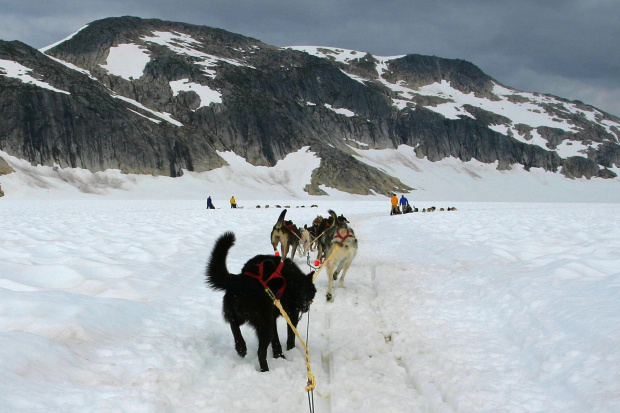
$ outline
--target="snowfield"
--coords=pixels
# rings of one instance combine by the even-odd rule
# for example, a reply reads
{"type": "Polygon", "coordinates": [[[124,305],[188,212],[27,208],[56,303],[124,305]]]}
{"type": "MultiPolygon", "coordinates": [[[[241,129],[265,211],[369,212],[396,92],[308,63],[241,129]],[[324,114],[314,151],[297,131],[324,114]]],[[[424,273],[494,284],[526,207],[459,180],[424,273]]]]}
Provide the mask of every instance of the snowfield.
{"type": "MultiPolygon", "coordinates": [[[[618,182],[594,183],[608,188],[588,203],[428,201],[449,185],[468,187],[472,174],[447,167],[430,174],[422,161],[413,176],[425,176],[424,188],[407,195],[416,208],[437,207],[436,212],[389,216],[388,198],[341,195],[304,198],[298,179],[306,180],[302,162],[285,162],[273,170],[251,169],[236,175],[222,168],[203,176],[188,173],[180,179],[128,176],[113,171],[94,175],[86,171],[26,166],[4,155],[17,172],[0,177],[6,196],[0,199],[0,412],[309,412],[304,353],[301,345],[285,353],[286,360],[269,358],[270,372],[258,372],[257,341],[249,327],[243,330],[249,349],[245,359],[236,354],[231,333],[221,314],[221,294],[205,287],[204,268],[215,239],[227,229],[238,237],[227,259],[230,272],[238,272],[250,257],[272,251],[268,236],[284,204],[290,205],[286,217],[301,226],[331,208],[349,218],[359,240],[359,251],[342,289],[336,288],[333,304],[325,301],[327,281],[323,271],[316,280],[318,293],[310,312],[302,318],[298,329],[310,348],[311,366],[318,385],[312,395],[316,412],[525,413],[618,413],[620,404],[620,203],[606,203],[618,182]],[[230,210],[226,204],[233,194],[244,209],[230,210]],[[211,194],[218,209],[205,210],[206,196],[211,194]],[[457,211],[438,211],[452,205],[457,211]]],[[[545,177],[546,197],[577,197],[588,183],[572,181],[556,185],[555,176],[545,177]]],[[[515,170],[510,175],[480,176],[475,182],[487,181],[488,191],[481,198],[500,194],[508,181],[520,192],[515,170]]],[[[301,269],[309,272],[305,257],[295,257],[301,269]]],[[[285,322],[280,320],[280,338],[285,337],[285,322]]],[[[522,175],[523,188],[533,184],[522,175]]]]}

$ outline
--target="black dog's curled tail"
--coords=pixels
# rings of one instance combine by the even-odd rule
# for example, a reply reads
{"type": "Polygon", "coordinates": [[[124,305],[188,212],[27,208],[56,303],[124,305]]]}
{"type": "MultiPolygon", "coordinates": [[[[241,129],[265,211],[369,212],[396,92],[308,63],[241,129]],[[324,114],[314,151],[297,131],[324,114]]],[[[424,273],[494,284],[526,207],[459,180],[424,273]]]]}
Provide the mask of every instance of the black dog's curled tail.
{"type": "Polygon", "coordinates": [[[276,223],[275,228],[279,228],[278,229],[282,228],[282,224],[283,224],[287,209],[284,209],[279,216],[279,217],[276,223]]]}
{"type": "Polygon", "coordinates": [[[328,212],[330,216],[331,221],[330,222],[331,225],[335,224],[337,221],[337,215],[334,211],[330,209],[328,212]]]}
{"type": "Polygon", "coordinates": [[[229,250],[234,245],[236,238],[234,233],[229,231],[221,235],[217,240],[212,250],[210,258],[205,271],[206,282],[212,289],[224,291],[226,290],[229,283],[230,275],[226,265],[226,261],[229,250]]]}

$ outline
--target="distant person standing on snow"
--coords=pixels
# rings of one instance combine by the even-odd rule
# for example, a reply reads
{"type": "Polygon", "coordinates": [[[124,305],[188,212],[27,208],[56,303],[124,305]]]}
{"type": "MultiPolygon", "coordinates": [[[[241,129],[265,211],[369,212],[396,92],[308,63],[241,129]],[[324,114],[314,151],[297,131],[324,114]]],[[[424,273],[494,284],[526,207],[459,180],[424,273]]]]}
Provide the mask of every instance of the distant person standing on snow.
{"type": "Polygon", "coordinates": [[[413,212],[413,210],[411,206],[408,201],[409,200],[403,196],[405,195],[401,195],[400,202],[399,201],[401,208],[401,213],[404,214],[413,212]]]}
{"type": "Polygon", "coordinates": [[[404,197],[404,193],[402,196],[401,194],[400,203],[401,209],[405,210],[404,209],[407,204],[408,206],[408,202],[407,198],[404,197]]]}
{"type": "Polygon", "coordinates": [[[231,208],[237,208],[237,206],[236,201],[234,196],[232,196],[230,200],[231,208]]]}
{"type": "Polygon", "coordinates": [[[213,204],[210,195],[207,199],[207,209],[215,209],[214,205],[213,204]]]}
{"type": "Polygon", "coordinates": [[[391,200],[391,206],[392,206],[391,210],[390,215],[399,214],[400,214],[400,211],[398,205],[398,198],[395,193],[394,195],[393,193],[391,200]]]}

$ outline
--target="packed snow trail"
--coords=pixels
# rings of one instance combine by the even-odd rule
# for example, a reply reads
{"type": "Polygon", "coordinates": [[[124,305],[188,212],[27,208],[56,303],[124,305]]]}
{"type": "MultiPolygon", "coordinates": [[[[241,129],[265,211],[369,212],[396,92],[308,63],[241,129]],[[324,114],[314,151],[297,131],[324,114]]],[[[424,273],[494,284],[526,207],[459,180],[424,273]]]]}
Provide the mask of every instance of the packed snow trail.
{"type": "MultiPolygon", "coordinates": [[[[453,214],[420,214],[413,217],[393,217],[413,224],[406,244],[408,260],[403,260],[395,241],[381,250],[391,262],[409,267],[408,290],[415,294],[394,294],[391,300],[383,299],[383,311],[396,325],[409,327],[410,333],[393,339],[395,352],[403,351],[406,368],[413,373],[417,388],[438,387],[445,402],[459,411],[513,411],[518,412],[615,411],[599,400],[597,409],[591,410],[593,401],[612,389],[587,395],[576,389],[584,383],[585,375],[597,376],[607,383],[618,382],[619,374],[608,371],[595,373],[588,364],[596,360],[606,360],[618,366],[618,354],[609,354],[612,345],[620,339],[619,329],[609,311],[618,295],[619,273],[611,267],[620,263],[611,250],[620,242],[614,233],[619,221],[613,213],[604,218],[583,208],[531,205],[511,205],[487,207],[483,205],[453,214]],[[597,344],[595,350],[587,346],[591,339],[597,344]],[[582,356],[592,351],[589,363],[582,356]],[[548,208],[555,209],[555,214],[546,214],[548,208]],[[590,315],[581,318],[582,311],[590,315]],[[584,287],[591,291],[584,295],[584,287]]],[[[386,268],[377,294],[385,299],[405,279],[386,268]]]]}

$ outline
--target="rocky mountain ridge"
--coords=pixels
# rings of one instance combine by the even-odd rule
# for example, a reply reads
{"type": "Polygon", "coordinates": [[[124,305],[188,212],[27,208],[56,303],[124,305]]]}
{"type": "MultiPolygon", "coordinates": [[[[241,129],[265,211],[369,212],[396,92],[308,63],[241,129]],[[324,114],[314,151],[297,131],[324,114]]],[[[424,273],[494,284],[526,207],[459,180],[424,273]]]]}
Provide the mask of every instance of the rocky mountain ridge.
{"type": "Polygon", "coordinates": [[[417,55],[383,57],[345,49],[317,47],[275,47],[245,36],[210,27],[131,17],[96,20],[66,40],[40,51],[19,42],[0,42],[0,150],[35,164],[85,168],[94,171],[117,168],[124,172],[180,176],[184,170],[207,171],[226,164],[216,151],[232,151],[254,165],[272,166],[288,154],[307,146],[322,160],[305,189],[309,194],[322,194],[321,185],[359,194],[401,192],[413,190],[395,177],[363,161],[363,150],[410,146],[414,155],[434,161],[449,157],[497,164],[499,169],[540,168],[570,177],[615,178],[614,168],[620,166],[620,119],[588,105],[552,96],[516,91],[500,84],[467,61],[417,55]]]}

